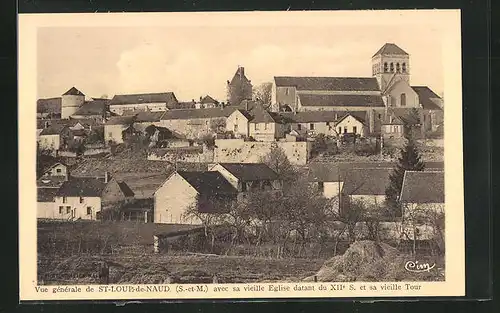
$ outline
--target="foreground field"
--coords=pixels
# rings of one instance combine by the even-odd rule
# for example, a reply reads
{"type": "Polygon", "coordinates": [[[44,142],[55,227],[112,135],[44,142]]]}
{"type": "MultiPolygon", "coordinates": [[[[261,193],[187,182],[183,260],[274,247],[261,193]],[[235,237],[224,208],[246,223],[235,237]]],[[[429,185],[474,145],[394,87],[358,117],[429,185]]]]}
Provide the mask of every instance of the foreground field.
{"type": "Polygon", "coordinates": [[[110,266],[110,284],[157,284],[170,282],[175,283],[211,283],[215,274],[219,283],[239,283],[273,281],[285,281],[290,282],[299,281],[315,273],[323,265],[324,260],[299,259],[276,259],[228,256],[198,255],[150,255],[133,256],[117,255],[98,256],[84,255],[65,258],[55,258],[39,255],[38,264],[38,282],[48,285],[61,284],[90,284],[99,283],[98,274],[98,266],[101,261],[106,261],[110,266]]]}

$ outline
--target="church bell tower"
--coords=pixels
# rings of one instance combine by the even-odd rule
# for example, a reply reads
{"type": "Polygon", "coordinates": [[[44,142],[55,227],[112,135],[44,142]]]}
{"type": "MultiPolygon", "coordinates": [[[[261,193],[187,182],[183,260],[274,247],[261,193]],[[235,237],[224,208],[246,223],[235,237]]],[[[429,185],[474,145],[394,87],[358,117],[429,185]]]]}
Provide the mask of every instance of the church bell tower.
{"type": "Polygon", "coordinates": [[[394,83],[399,80],[406,80],[409,84],[410,77],[409,54],[393,43],[386,43],[372,56],[372,75],[377,79],[380,89],[384,93],[394,83]]]}

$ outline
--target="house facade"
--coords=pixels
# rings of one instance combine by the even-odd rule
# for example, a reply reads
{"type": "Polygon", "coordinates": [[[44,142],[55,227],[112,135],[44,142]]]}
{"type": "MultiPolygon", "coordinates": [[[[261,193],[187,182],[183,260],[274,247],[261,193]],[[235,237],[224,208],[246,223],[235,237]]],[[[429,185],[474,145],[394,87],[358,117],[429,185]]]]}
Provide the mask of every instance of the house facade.
{"type": "Polygon", "coordinates": [[[411,215],[415,210],[430,211],[441,213],[444,213],[445,205],[445,186],[444,171],[406,171],[404,175],[400,198],[403,217],[411,215]]]}
{"type": "Polygon", "coordinates": [[[109,119],[104,125],[104,139],[106,143],[112,142],[119,144],[124,142],[123,132],[132,126],[133,126],[135,120],[135,116],[116,116],[109,119]]]}
{"type": "Polygon", "coordinates": [[[236,138],[243,137],[249,137],[249,122],[252,118],[248,111],[240,110],[241,109],[236,109],[228,116],[226,124],[226,131],[233,132],[236,138]]]}
{"type": "Polygon", "coordinates": [[[58,124],[56,125],[52,125],[45,128],[39,133],[38,138],[38,143],[40,148],[53,151],[58,151],[65,148],[69,143],[72,139],[73,135],[70,129],[65,125],[58,124]]]}
{"type": "Polygon", "coordinates": [[[138,111],[152,111],[150,112],[166,111],[177,107],[178,102],[173,92],[165,92],[163,93],[146,93],[138,94],[116,95],[109,101],[108,105],[111,112],[118,115],[123,115],[124,113],[138,111]]]}
{"type": "Polygon", "coordinates": [[[208,213],[211,214],[222,214],[228,212],[220,211],[220,207],[211,204],[219,202],[230,201],[234,200],[236,196],[236,189],[218,172],[212,171],[198,172],[176,171],[170,175],[160,187],[154,192],[154,223],[161,223],[186,224],[202,224],[198,214],[208,213]]]}
{"type": "Polygon", "coordinates": [[[369,130],[366,124],[366,120],[360,116],[354,114],[348,113],[341,118],[336,124],[335,127],[337,134],[351,134],[358,135],[361,137],[365,137],[369,134],[369,130]]]}

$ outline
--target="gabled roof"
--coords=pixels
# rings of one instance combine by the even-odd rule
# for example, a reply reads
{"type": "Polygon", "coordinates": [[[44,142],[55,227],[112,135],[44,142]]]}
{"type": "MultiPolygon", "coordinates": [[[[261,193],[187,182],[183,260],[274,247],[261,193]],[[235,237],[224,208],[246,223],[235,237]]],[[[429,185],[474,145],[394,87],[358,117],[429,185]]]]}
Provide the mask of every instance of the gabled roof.
{"type": "Polygon", "coordinates": [[[249,181],[270,180],[274,180],[278,179],[278,175],[270,168],[266,164],[262,163],[218,163],[233,175],[237,178],[242,181],[249,181]]]}
{"type": "Polygon", "coordinates": [[[134,115],[132,116],[115,116],[111,117],[108,121],[106,121],[105,125],[131,125],[134,123],[136,116],[134,115]]]}
{"type": "Polygon", "coordinates": [[[71,88],[63,94],[63,96],[68,95],[73,95],[86,96],[83,93],[74,87],[71,88]]]}
{"type": "Polygon", "coordinates": [[[371,57],[374,57],[380,55],[410,55],[402,49],[400,47],[393,43],[386,43],[371,57]]]}
{"type": "Polygon", "coordinates": [[[58,190],[57,188],[37,188],[37,202],[53,202],[58,190]]]}
{"type": "Polygon", "coordinates": [[[400,108],[389,108],[387,113],[382,122],[382,125],[402,125],[406,124],[411,125],[419,125],[420,123],[419,117],[417,117],[412,114],[412,110],[416,110],[420,114],[421,108],[404,108],[398,107],[400,108]],[[393,122],[390,121],[390,116],[393,116],[393,122]]]}
{"type": "Polygon", "coordinates": [[[338,107],[385,107],[382,96],[378,95],[325,95],[303,94],[299,94],[300,104],[303,106],[315,106],[338,107]]]}
{"type": "Polygon", "coordinates": [[[253,108],[249,113],[252,117],[250,121],[248,122],[253,123],[273,123],[280,122],[280,119],[278,114],[273,114],[267,111],[260,105],[257,105],[253,107],[253,108]]]}
{"type": "Polygon", "coordinates": [[[109,100],[105,99],[94,99],[91,101],[85,101],[84,104],[72,115],[79,115],[83,116],[90,115],[98,115],[102,116],[106,110],[107,104],[109,100]]]}
{"type": "Polygon", "coordinates": [[[60,114],[61,112],[61,108],[62,98],[60,97],[56,97],[54,98],[38,99],[37,102],[37,113],[47,113],[60,114]]]}
{"type": "Polygon", "coordinates": [[[117,183],[120,189],[126,198],[127,197],[134,197],[135,194],[134,193],[127,184],[123,181],[117,181],[117,183]]]}
{"type": "Polygon", "coordinates": [[[250,80],[245,76],[244,67],[239,66],[232,79],[229,83],[231,85],[233,85],[241,81],[241,82],[250,83],[250,80]]]}
{"type": "Polygon", "coordinates": [[[440,99],[442,98],[432,91],[429,87],[425,86],[411,86],[411,87],[418,95],[420,104],[422,104],[422,107],[427,110],[442,110],[442,108],[438,105],[437,101],[442,100],[440,99]]]}
{"type": "Polygon", "coordinates": [[[44,128],[40,134],[39,135],[39,136],[50,135],[56,135],[61,134],[61,132],[68,126],[61,124],[51,124],[48,128],[44,128]]]}
{"type": "Polygon", "coordinates": [[[96,178],[71,177],[68,181],[64,182],[58,191],[56,196],[75,197],[101,197],[103,191],[106,185],[102,179],[96,178]]]}
{"type": "Polygon", "coordinates": [[[391,168],[382,169],[378,168],[374,169],[363,168],[365,169],[350,169],[345,172],[345,181],[343,187],[343,193],[349,195],[385,195],[386,188],[389,183],[389,177],[392,170],[391,168]]]}
{"type": "Polygon", "coordinates": [[[400,198],[402,202],[413,203],[444,203],[445,199],[444,186],[444,172],[440,171],[406,171],[404,175],[400,198]]]}
{"type": "Polygon", "coordinates": [[[342,117],[337,121],[337,124],[340,123],[346,118],[350,116],[352,117],[363,124],[365,124],[365,120],[366,112],[362,111],[363,112],[349,112],[342,117]]]}
{"type": "Polygon", "coordinates": [[[222,174],[216,171],[206,171],[202,172],[190,171],[176,171],[182,177],[201,195],[207,196],[228,195],[232,195],[237,194],[237,190],[226,180],[222,174]]]}
{"type": "Polygon", "coordinates": [[[207,95],[201,99],[200,103],[205,104],[215,103],[216,104],[219,102],[211,97],[212,96],[207,95]]]}
{"type": "Polygon", "coordinates": [[[186,109],[170,110],[165,112],[161,118],[161,120],[189,119],[212,118],[217,118],[228,117],[236,108],[227,107],[222,109],[220,108],[214,108],[192,109],[186,109]]]}
{"type": "Polygon", "coordinates": [[[165,112],[156,112],[144,111],[140,111],[134,115],[136,116],[135,122],[141,123],[144,122],[158,122],[162,119],[161,118],[165,112]]]}
{"type": "Polygon", "coordinates": [[[125,105],[129,104],[166,103],[168,108],[174,108],[178,102],[173,92],[166,92],[162,93],[148,93],[134,94],[120,95],[116,95],[110,100],[109,105],[125,105]]]}
{"type": "Polygon", "coordinates": [[[370,77],[300,77],[276,76],[274,78],[276,86],[281,87],[296,87],[297,90],[314,90],[337,91],[380,91],[380,89],[376,78],[370,77]]]}

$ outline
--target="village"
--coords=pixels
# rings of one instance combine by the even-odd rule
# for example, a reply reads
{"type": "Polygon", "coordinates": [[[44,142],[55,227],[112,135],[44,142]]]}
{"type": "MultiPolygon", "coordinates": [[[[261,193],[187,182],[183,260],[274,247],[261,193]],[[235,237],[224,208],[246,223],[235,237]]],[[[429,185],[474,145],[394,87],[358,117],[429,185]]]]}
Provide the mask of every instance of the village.
{"type": "Polygon", "coordinates": [[[443,237],[436,239],[437,224],[441,225],[444,212],[443,118],[444,99],[426,86],[411,86],[410,81],[410,55],[394,43],[385,43],[372,57],[372,77],[305,77],[275,76],[271,82],[254,86],[244,66],[239,66],[226,83],[227,99],[215,99],[207,94],[195,99],[178,99],[172,91],[137,94],[122,94],[107,98],[87,96],[74,85],[58,97],[37,100],[37,216],[40,222],[74,223],[84,221],[89,223],[128,222],[144,225],[153,224],[155,231],[146,239],[157,253],[177,246],[195,253],[227,254],[238,247],[255,246],[249,254],[256,255],[257,246],[267,244],[276,258],[305,257],[313,253],[308,247],[319,241],[318,255],[332,256],[332,246],[324,247],[321,238],[335,238],[334,250],[339,249],[340,237],[351,243],[358,240],[408,241],[409,252],[416,253],[418,242],[433,251],[444,250],[443,237]],[[189,236],[192,229],[202,230],[206,242],[197,246],[189,236]],[[175,231],[166,232],[162,225],[175,225],[175,231]],[[180,237],[191,242],[178,243],[180,237]]]}

